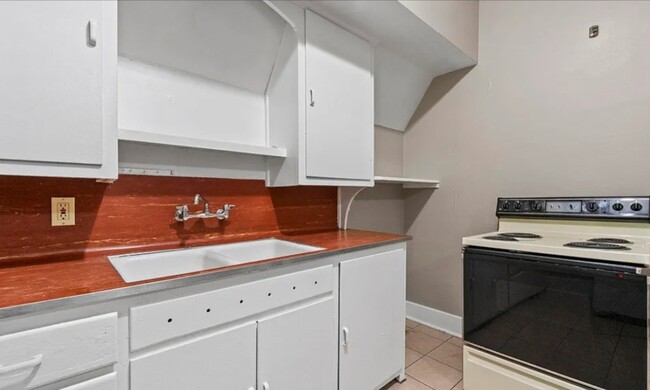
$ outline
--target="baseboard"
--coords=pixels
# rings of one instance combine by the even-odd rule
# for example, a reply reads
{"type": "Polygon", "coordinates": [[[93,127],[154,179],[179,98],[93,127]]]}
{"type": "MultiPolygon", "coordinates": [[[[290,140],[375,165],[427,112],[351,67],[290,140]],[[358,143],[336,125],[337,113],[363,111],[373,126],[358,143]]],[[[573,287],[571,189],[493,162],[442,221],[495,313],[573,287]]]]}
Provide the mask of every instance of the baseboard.
{"type": "Polygon", "coordinates": [[[443,331],[458,337],[462,337],[462,317],[428,307],[417,303],[406,301],[406,316],[407,318],[420,323],[443,331]]]}

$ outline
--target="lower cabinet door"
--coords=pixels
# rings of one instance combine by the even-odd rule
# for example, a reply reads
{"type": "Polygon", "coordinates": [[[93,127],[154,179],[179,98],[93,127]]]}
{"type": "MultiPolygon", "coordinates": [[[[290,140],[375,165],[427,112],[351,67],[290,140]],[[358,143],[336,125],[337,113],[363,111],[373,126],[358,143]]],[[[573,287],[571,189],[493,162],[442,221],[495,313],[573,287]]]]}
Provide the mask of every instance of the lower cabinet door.
{"type": "Polygon", "coordinates": [[[336,390],[336,331],[335,316],[336,308],[334,299],[331,297],[322,301],[258,321],[258,390],[336,390]]]}
{"type": "Polygon", "coordinates": [[[255,389],[256,355],[256,322],[251,322],[246,324],[217,333],[193,339],[183,343],[164,348],[156,352],[132,359],[130,376],[131,390],[176,390],[203,389],[244,390],[255,389]]]}
{"type": "Polygon", "coordinates": [[[377,389],[391,378],[399,375],[404,366],[405,320],[405,249],[399,249],[341,262],[340,268],[340,302],[339,311],[340,321],[339,372],[339,390],[377,389]]]}

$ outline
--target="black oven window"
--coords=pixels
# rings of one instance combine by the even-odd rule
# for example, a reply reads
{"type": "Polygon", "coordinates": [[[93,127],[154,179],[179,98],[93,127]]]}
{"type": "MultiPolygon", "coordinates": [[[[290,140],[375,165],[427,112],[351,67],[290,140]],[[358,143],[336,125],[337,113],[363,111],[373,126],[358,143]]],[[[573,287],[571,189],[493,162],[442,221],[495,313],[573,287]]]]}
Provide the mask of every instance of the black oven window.
{"type": "Polygon", "coordinates": [[[644,277],[518,259],[507,256],[465,253],[464,288],[464,338],[470,343],[573,379],[607,389],[646,390],[647,373],[647,286],[644,277]]]}

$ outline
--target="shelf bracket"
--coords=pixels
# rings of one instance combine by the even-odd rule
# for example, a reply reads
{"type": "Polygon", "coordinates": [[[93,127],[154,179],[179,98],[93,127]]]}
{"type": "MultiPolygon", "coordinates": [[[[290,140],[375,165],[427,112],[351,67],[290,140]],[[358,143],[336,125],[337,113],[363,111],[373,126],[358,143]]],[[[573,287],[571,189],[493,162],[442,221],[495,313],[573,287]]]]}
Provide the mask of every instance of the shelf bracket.
{"type": "Polygon", "coordinates": [[[338,194],[339,198],[340,210],[340,214],[339,218],[340,222],[340,226],[342,230],[347,230],[348,222],[348,218],[352,203],[358,194],[368,187],[339,187],[338,194]]]}

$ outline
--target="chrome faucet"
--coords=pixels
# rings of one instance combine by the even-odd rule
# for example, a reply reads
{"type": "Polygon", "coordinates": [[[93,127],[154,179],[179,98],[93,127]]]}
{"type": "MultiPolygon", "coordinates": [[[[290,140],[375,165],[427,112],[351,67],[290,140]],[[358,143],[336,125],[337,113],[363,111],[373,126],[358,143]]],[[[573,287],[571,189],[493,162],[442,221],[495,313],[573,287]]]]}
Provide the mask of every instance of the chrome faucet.
{"type": "Polygon", "coordinates": [[[201,194],[195,194],[193,203],[196,205],[203,201],[203,211],[191,214],[189,212],[189,207],[186,205],[176,206],[175,219],[179,222],[184,222],[190,219],[197,218],[205,219],[208,218],[216,218],[220,220],[228,219],[230,211],[236,205],[228,204],[224,204],[223,209],[219,209],[214,213],[210,212],[210,207],[208,202],[201,194]]]}

